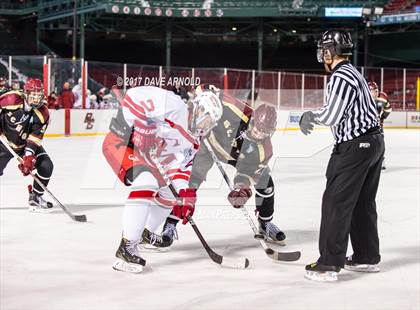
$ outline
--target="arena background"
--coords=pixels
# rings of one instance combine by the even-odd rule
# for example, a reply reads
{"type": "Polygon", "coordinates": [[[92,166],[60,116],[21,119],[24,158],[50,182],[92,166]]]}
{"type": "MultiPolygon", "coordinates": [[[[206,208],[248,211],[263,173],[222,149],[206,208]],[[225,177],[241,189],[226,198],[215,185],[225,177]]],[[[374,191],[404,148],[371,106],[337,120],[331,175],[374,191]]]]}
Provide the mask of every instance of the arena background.
{"type": "MultiPolygon", "coordinates": [[[[82,107],[89,108],[85,98],[94,100],[99,90],[105,87],[105,93],[115,97],[112,87],[122,90],[132,86],[160,83],[162,87],[172,87],[174,83],[168,83],[171,77],[192,78],[193,82],[210,83],[251,100],[253,105],[267,101],[283,110],[299,110],[322,105],[323,92],[327,81],[321,65],[317,63],[315,55],[315,42],[325,29],[338,28],[351,32],[355,43],[352,60],[369,81],[377,82],[381,90],[388,94],[394,111],[419,111],[420,22],[419,0],[365,1],[315,1],[311,0],[277,1],[215,1],[211,0],[175,1],[113,0],[99,1],[89,0],[67,1],[52,0],[34,1],[27,0],[11,1],[0,2],[0,75],[6,78],[10,84],[20,84],[29,76],[42,77],[47,85],[46,95],[60,96],[65,81],[73,88],[81,77],[83,96],[82,107]]],[[[189,91],[194,85],[187,79],[184,87],[189,91]]],[[[399,123],[393,126],[404,126],[399,123]]]]}

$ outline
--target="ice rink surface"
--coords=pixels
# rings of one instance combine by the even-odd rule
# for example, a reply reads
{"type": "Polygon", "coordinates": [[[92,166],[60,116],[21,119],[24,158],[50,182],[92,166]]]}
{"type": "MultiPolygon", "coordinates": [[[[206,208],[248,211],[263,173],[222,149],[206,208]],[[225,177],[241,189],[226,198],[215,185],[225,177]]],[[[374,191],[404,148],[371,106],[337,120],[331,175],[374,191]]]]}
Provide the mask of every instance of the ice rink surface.
{"type": "MultiPolygon", "coordinates": [[[[0,181],[0,217],[1,221],[0,256],[0,309],[286,309],[420,309],[419,263],[420,130],[386,130],[386,162],[388,169],[383,173],[377,198],[382,260],[380,274],[363,274],[342,270],[337,283],[318,283],[304,279],[304,266],[318,259],[318,235],[321,199],[325,184],[324,174],[331,150],[332,137],[328,130],[320,130],[308,137],[292,131],[278,132],[274,135],[275,157],[271,163],[276,189],[275,223],[287,234],[287,246],[281,247],[282,251],[302,250],[302,258],[294,263],[274,263],[265,254],[253,237],[252,231],[240,212],[227,205],[226,197],[228,190],[214,167],[205,188],[200,189],[195,218],[198,226],[213,249],[220,254],[233,257],[246,256],[252,261],[248,270],[223,269],[210,260],[190,227],[179,225],[179,240],[168,253],[144,253],[148,266],[143,274],[136,275],[113,271],[111,267],[121,234],[121,217],[127,190],[117,183],[101,154],[101,137],[47,138],[43,144],[56,165],[50,187],[54,194],[74,212],[87,214],[88,223],[74,223],[59,209],[50,214],[32,214],[27,211],[27,185],[31,179],[20,176],[14,161],[10,163],[0,181]]],[[[254,210],[251,200],[247,210],[254,210]]]]}

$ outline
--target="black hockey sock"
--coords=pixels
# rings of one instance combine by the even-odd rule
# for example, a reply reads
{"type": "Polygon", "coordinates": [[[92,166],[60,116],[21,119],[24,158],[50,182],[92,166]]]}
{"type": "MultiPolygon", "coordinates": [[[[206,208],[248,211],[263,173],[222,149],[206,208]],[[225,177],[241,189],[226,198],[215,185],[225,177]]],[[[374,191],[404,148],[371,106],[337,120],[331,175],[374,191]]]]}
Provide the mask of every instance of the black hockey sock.
{"type": "Polygon", "coordinates": [[[267,180],[264,181],[260,179],[258,183],[256,184],[255,189],[255,196],[256,208],[258,212],[258,217],[260,222],[268,222],[272,220],[274,211],[274,184],[272,179],[270,175],[267,180]]]}
{"type": "Polygon", "coordinates": [[[173,212],[171,212],[171,213],[166,220],[165,225],[170,224],[172,224],[176,226],[178,224],[179,220],[179,219],[174,216],[173,212]]]}

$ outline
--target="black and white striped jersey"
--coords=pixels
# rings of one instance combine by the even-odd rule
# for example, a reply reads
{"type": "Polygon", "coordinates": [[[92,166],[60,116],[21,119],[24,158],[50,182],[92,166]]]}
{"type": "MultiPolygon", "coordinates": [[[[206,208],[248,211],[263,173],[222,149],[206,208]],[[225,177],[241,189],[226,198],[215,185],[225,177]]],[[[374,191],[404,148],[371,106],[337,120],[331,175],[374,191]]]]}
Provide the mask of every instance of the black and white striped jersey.
{"type": "Polygon", "coordinates": [[[334,68],[330,79],[327,85],[324,105],[321,109],[314,111],[316,121],[320,124],[330,126],[335,139],[336,144],[354,139],[363,134],[371,128],[379,126],[379,120],[377,111],[375,101],[371,94],[366,80],[356,68],[348,61],[343,61],[334,68]]]}

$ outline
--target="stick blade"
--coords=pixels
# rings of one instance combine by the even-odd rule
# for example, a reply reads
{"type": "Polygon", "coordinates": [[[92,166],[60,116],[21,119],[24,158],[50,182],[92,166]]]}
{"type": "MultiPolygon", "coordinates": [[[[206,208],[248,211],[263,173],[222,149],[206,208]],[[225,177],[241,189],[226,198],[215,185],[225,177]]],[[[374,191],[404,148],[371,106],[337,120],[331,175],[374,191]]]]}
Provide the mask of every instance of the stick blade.
{"type": "Polygon", "coordinates": [[[87,218],[86,215],[74,215],[73,219],[76,221],[81,222],[87,222],[87,218]]]}
{"type": "Polygon", "coordinates": [[[299,260],[301,256],[301,252],[300,251],[290,252],[279,252],[274,250],[270,248],[269,247],[266,251],[266,254],[272,259],[278,261],[295,261],[299,260]]]}
{"type": "Polygon", "coordinates": [[[249,267],[250,263],[248,259],[246,258],[233,258],[223,257],[221,264],[221,266],[234,269],[245,269],[249,267]]]}

